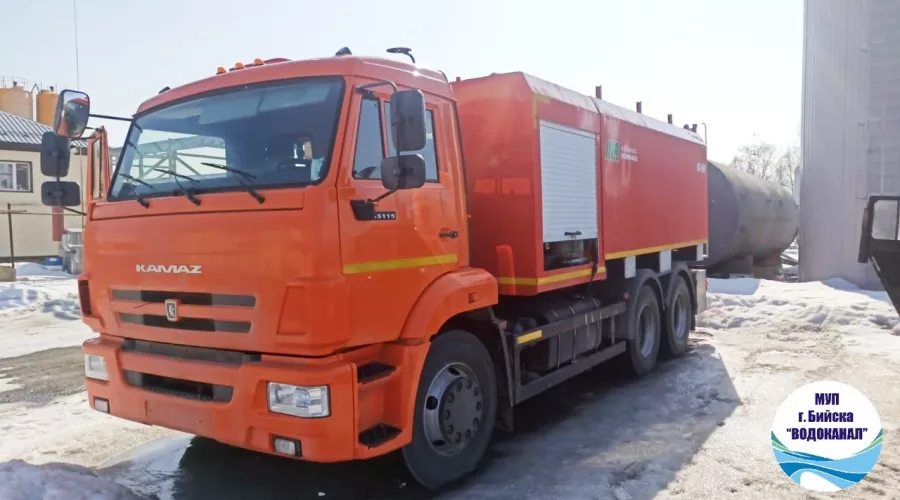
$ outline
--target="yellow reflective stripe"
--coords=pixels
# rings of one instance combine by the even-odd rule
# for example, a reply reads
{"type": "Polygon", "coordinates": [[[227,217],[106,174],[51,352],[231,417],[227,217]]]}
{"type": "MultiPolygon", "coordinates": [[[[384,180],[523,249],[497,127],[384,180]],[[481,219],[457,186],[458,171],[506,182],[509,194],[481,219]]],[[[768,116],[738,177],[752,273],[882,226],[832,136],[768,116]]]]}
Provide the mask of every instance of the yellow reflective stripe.
{"type": "MultiPolygon", "coordinates": [[[[502,285],[543,285],[576,278],[590,276],[592,272],[590,268],[555,275],[535,278],[501,277],[497,278],[498,283],[502,285]]],[[[597,270],[598,274],[606,272],[606,268],[601,266],[597,270]]]]}
{"type": "Polygon", "coordinates": [[[367,262],[354,264],[347,264],[343,266],[343,271],[344,275],[393,270],[422,267],[444,264],[453,264],[457,262],[458,258],[457,254],[447,254],[442,255],[402,259],[382,261],[367,262]]]}
{"type": "Polygon", "coordinates": [[[606,254],[604,259],[608,260],[657,252],[679,248],[699,245],[707,243],[706,239],[701,240],[697,240],[661,246],[636,249],[606,254]]]}
{"type": "Polygon", "coordinates": [[[542,337],[542,332],[543,331],[540,330],[530,333],[517,337],[516,342],[519,345],[538,339],[542,337]]]}

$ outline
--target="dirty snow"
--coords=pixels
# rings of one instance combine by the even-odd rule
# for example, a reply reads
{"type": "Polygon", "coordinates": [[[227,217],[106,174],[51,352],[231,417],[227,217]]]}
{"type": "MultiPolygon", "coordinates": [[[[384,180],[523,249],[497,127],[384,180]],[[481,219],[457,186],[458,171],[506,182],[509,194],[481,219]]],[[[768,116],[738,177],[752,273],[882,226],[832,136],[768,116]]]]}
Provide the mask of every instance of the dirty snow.
{"type": "Polygon", "coordinates": [[[60,463],[37,466],[17,460],[0,464],[0,500],[53,500],[57,499],[76,500],[142,500],[138,496],[123,486],[98,476],[92,470],[76,465],[60,463]]]}
{"type": "Polygon", "coordinates": [[[54,461],[61,461],[89,466],[96,466],[125,450],[161,436],[175,433],[168,430],[119,419],[90,409],[85,391],[78,394],[59,398],[46,405],[16,404],[0,405],[0,458],[0,462],[16,458],[39,464],[54,461]]]}
{"type": "Polygon", "coordinates": [[[900,361],[900,349],[887,349],[888,342],[900,348],[900,319],[885,292],[863,290],[842,279],[834,279],[823,282],[791,283],[742,278],[727,280],[710,279],[708,300],[709,310],[698,319],[698,327],[725,330],[741,328],[757,331],[761,329],[802,332],[811,330],[837,332],[843,344],[848,347],[900,361]]]}
{"type": "Polygon", "coordinates": [[[0,354],[0,358],[15,357],[52,348],[78,345],[96,335],[81,320],[76,281],[74,277],[61,271],[46,269],[39,264],[26,263],[17,265],[17,282],[0,282],[0,354]]]}

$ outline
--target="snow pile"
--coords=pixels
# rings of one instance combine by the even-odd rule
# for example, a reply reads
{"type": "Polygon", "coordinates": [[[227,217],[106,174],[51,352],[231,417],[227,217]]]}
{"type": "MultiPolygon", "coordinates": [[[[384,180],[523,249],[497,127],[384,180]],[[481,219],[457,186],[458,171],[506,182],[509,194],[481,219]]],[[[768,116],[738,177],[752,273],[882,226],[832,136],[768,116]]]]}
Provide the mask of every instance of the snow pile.
{"type": "Polygon", "coordinates": [[[0,358],[14,357],[52,348],[80,345],[84,340],[95,336],[88,327],[81,322],[76,280],[69,274],[59,271],[49,270],[38,264],[27,263],[17,265],[17,282],[0,283],[0,358]]]}
{"type": "Polygon", "coordinates": [[[698,327],[719,330],[742,328],[763,329],[771,332],[836,331],[847,337],[857,337],[856,342],[879,339],[884,349],[885,334],[900,335],[900,320],[886,293],[862,290],[842,279],[835,279],[822,282],[790,283],[743,278],[726,280],[709,279],[708,310],[698,317],[698,327]]]}
{"type": "Polygon", "coordinates": [[[72,276],[60,271],[49,270],[38,264],[26,263],[17,266],[17,281],[9,283],[0,283],[0,317],[5,317],[39,309],[52,312],[57,309],[78,312],[77,282],[72,276]]]}
{"type": "Polygon", "coordinates": [[[77,465],[57,463],[48,464],[41,466],[32,465],[20,460],[0,463],[0,500],[48,500],[55,499],[78,500],[141,500],[141,498],[125,487],[107,479],[100,478],[91,470],[77,465]]]}

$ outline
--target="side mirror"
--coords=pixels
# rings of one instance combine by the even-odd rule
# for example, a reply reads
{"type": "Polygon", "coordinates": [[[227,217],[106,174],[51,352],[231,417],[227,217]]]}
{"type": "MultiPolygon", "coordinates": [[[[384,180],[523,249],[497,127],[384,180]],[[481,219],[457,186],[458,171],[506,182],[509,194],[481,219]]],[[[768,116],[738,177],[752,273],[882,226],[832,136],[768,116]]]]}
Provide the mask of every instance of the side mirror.
{"type": "Polygon", "coordinates": [[[43,133],[40,154],[40,170],[43,175],[49,177],[64,177],[68,174],[70,158],[69,143],[69,139],[58,135],[51,131],[43,133]]]}
{"type": "Polygon", "coordinates": [[[72,138],[80,138],[86,129],[90,113],[90,98],[86,93],[70,90],[63,90],[58,98],[54,124],[54,129],[57,134],[63,137],[72,138]]]}
{"type": "Polygon", "coordinates": [[[381,178],[383,186],[390,191],[398,190],[413,189],[418,188],[423,186],[425,182],[425,161],[421,155],[405,155],[388,157],[383,160],[381,166],[381,178]]]}
{"type": "Polygon", "coordinates": [[[80,194],[81,190],[80,186],[75,182],[63,181],[47,181],[42,183],[41,188],[41,197],[42,203],[46,206],[57,206],[68,207],[79,206],[81,202],[80,194]]]}
{"type": "Polygon", "coordinates": [[[391,98],[391,113],[392,135],[396,143],[397,152],[416,151],[423,149],[426,144],[426,116],[424,94],[419,90],[405,90],[395,92],[391,98]]]}

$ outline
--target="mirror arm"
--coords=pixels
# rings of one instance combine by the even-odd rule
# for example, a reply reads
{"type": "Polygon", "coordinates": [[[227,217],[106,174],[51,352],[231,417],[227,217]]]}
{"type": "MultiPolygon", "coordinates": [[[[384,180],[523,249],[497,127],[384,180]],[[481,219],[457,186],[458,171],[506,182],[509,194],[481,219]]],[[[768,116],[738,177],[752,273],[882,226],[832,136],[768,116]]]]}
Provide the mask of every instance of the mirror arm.
{"type": "Polygon", "coordinates": [[[356,91],[364,95],[371,95],[371,89],[377,87],[389,85],[392,89],[395,94],[398,90],[396,84],[391,81],[386,80],[377,82],[359,86],[356,87],[356,91]]]}
{"type": "Polygon", "coordinates": [[[65,211],[66,211],[79,215],[84,216],[88,215],[84,212],[72,209],[67,207],[61,206],[61,208],[65,211]]]}
{"type": "Polygon", "coordinates": [[[128,118],[109,115],[94,114],[92,113],[88,115],[91,117],[97,118],[114,120],[121,121],[132,122],[133,120],[132,118],[128,118]]]}
{"type": "Polygon", "coordinates": [[[368,202],[375,204],[376,204],[382,200],[393,194],[398,190],[396,188],[385,192],[374,199],[372,200],[368,200],[368,202]]]}

